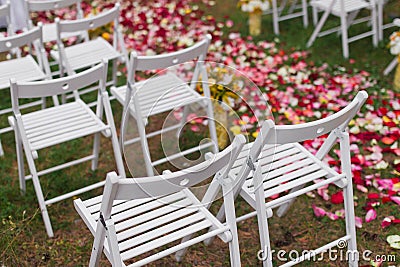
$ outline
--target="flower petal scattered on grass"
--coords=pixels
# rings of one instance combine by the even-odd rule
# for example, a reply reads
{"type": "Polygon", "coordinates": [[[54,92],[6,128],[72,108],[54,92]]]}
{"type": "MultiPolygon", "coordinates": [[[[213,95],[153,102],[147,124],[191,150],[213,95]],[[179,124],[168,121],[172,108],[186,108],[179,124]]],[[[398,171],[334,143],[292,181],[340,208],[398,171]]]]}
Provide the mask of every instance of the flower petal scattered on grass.
{"type": "Polygon", "coordinates": [[[400,236],[398,235],[391,235],[387,237],[387,242],[389,243],[390,247],[397,249],[400,249],[400,236]]]}
{"type": "Polygon", "coordinates": [[[371,222],[371,221],[376,219],[377,215],[376,211],[374,209],[370,209],[370,211],[369,209],[365,217],[365,221],[367,222],[371,222]]]}

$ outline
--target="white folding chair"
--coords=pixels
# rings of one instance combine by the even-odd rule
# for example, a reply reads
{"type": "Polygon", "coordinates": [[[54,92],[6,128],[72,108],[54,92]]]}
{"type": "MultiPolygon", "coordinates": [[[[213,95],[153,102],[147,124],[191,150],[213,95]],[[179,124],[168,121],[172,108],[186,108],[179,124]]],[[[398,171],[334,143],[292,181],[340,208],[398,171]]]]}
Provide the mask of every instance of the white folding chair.
{"type": "MultiPolygon", "coordinates": [[[[0,90],[10,88],[9,79],[13,78],[18,81],[30,81],[41,80],[50,78],[50,71],[47,59],[44,53],[41,41],[41,27],[38,27],[23,33],[0,38],[0,53],[8,53],[6,57],[11,59],[0,62],[0,90]],[[21,55],[21,48],[25,48],[28,47],[29,52],[25,55],[21,55]]],[[[38,105],[45,105],[44,99],[26,103],[20,106],[21,109],[31,107],[38,105]]],[[[1,106],[0,115],[11,113],[12,109],[10,107],[1,106]]],[[[8,132],[12,130],[12,127],[8,127],[0,129],[0,134],[8,132]]],[[[4,153],[0,141],[0,156],[4,155],[4,153]]]]}
{"type": "Polygon", "coordinates": [[[279,22],[299,17],[302,17],[303,21],[303,24],[305,28],[308,26],[308,15],[307,6],[308,8],[307,0],[301,0],[301,6],[299,5],[297,0],[290,2],[290,6],[288,6],[288,0],[284,0],[280,1],[280,5],[278,6],[278,0],[272,0],[272,7],[273,25],[275,35],[280,35],[279,26],[279,22]]]}
{"type": "MultiPolygon", "coordinates": [[[[94,16],[81,19],[71,20],[60,20],[56,17],[57,41],[58,51],[51,51],[51,56],[59,63],[60,75],[62,75],[66,72],[68,75],[72,75],[78,70],[82,70],[102,61],[104,59],[113,62],[112,79],[106,85],[116,84],[117,75],[117,59],[121,62],[126,62],[127,55],[119,22],[120,6],[117,2],[114,7],[108,10],[94,16]],[[86,41],[66,47],[65,48],[62,40],[63,34],[72,32],[93,30],[111,23],[113,24],[113,41],[112,45],[106,40],[101,37],[98,37],[92,40],[86,41]]],[[[97,88],[83,90],[80,94],[87,93],[97,88]]]]}
{"type": "Polygon", "coordinates": [[[111,91],[118,101],[124,105],[124,109],[121,127],[121,132],[123,133],[127,124],[127,109],[135,119],[138,127],[139,137],[131,140],[120,140],[122,147],[140,141],[145,161],[147,176],[154,176],[153,167],[166,162],[177,157],[186,155],[212,146],[214,152],[218,151],[217,143],[218,145],[213,116],[213,110],[211,101],[207,75],[204,64],[205,57],[212,37],[208,34],[203,40],[188,48],[175,52],[152,56],[139,56],[132,51],[128,68],[128,84],[117,88],[112,86],[111,91]],[[147,138],[167,132],[179,129],[184,126],[185,120],[187,115],[186,108],[193,103],[199,103],[206,107],[208,122],[208,126],[212,142],[208,142],[201,144],[197,147],[193,148],[156,160],[152,160],[148,146],[147,138]],[[149,117],[168,111],[174,110],[179,107],[185,107],[181,122],[154,132],[146,133],[146,126],[148,125],[149,117]],[[190,82],[184,81],[174,73],[167,69],[180,63],[186,63],[197,58],[197,62],[190,82]],[[164,70],[168,71],[158,73],[145,81],[135,82],[137,72],[153,70],[164,70]],[[200,82],[204,92],[204,96],[201,96],[195,89],[196,84],[200,82]]]}
{"type": "Polygon", "coordinates": [[[349,57],[349,43],[371,36],[373,40],[373,45],[376,47],[378,43],[378,37],[377,6],[374,0],[314,0],[309,3],[313,8],[313,19],[316,27],[307,43],[307,47],[309,47],[313,44],[317,37],[321,37],[332,33],[337,32],[341,34],[343,55],[345,59],[349,57]],[[349,37],[348,34],[348,29],[350,26],[358,24],[364,22],[369,22],[371,25],[371,30],[349,37]],[[326,31],[321,31],[330,14],[340,18],[340,26],[325,30],[326,31]],[[357,17],[362,10],[367,10],[371,15],[357,19],[357,17]],[[318,22],[318,11],[323,11],[324,13],[318,22]]]}
{"type": "Polygon", "coordinates": [[[172,173],[166,170],[162,175],[142,178],[127,178],[119,177],[114,173],[108,173],[103,195],[84,201],[78,199],[74,201],[75,208],[91,232],[95,236],[89,266],[98,266],[103,249],[112,266],[141,266],[171,254],[177,252],[176,258],[179,262],[189,246],[203,241],[212,236],[219,236],[225,243],[229,243],[231,266],[240,266],[240,256],[236,225],[231,181],[228,176],[229,169],[235,160],[245,142],[245,136],[241,135],[236,137],[231,145],[223,151],[217,154],[207,154],[207,160],[193,167],[172,173]],[[227,216],[227,223],[221,224],[208,210],[210,203],[198,200],[188,188],[198,184],[214,175],[212,183],[217,183],[222,186],[225,209],[227,216]],[[210,232],[206,233],[202,230],[212,227],[210,232]],[[192,235],[201,232],[198,236],[192,238],[192,235]],[[175,242],[182,239],[181,243],[175,242]]]}
{"type": "Polygon", "coordinates": [[[15,131],[20,187],[23,193],[26,189],[26,180],[32,180],[48,236],[52,238],[53,232],[47,209],[48,205],[104,185],[104,181],[46,200],[42,191],[39,177],[49,173],[88,161],[92,161],[92,170],[97,169],[100,144],[100,133],[111,139],[118,172],[124,176],[124,169],[123,165],[108,95],[105,89],[105,81],[107,73],[107,63],[103,62],[95,67],[75,75],[53,80],[34,82],[21,82],[11,81],[12,104],[14,115],[9,120],[15,131]],[[88,156],[40,171],[36,170],[35,161],[38,157],[38,151],[45,148],[83,137],[94,134],[93,154],[88,156]],[[20,114],[19,99],[45,97],[65,93],[74,91],[75,101],[49,108],[25,114],[20,114]],[[80,99],[76,90],[88,86],[94,83],[98,83],[99,87],[96,114],[80,99]],[[24,150],[29,169],[30,175],[25,176],[23,153],[24,150]],[[106,124],[101,120],[105,110],[106,124]]]}
{"type": "MultiPolygon", "coordinates": [[[[4,19],[6,21],[4,21],[6,25],[7,29],[6,34],[7,32],[7,36],[12,36],[10,35],[14,34],[13,26],[11,22],[11,14],[10,3],[8,0],[6,3],[1,5],[0,8],[0,18],[4,19]]],[[[2,31],[0,34],[0,38],[6,37],[2,31]]]]}
{"type": "MultiPolygon", "coordinates": [[[[294,125],[276,125],[270,120],[264,122],[258,136],[254,142],[245,145],[228,175],[236,179],[234,191],[235,197],[239,194],[256,210],[237,218],[238,222],[253,216],[257,214],[261,243],[261,247],[265,254],[263,266],[272,266],[271,249],[269,242],[269,236],[267,218],[273,215],[272,209],[279,207],[277,213],[279,217],[284,215],[296,197],[326,185],[334,184],[344,190],[346,221],[346,235],[319,248],[285,265],[290,266],[308,259],[314,255],[333,247],[341,240],[347,240],[349,253],[355,253],[356,249],[355,215],[354,210],[349,135],[346,128],[368,97],[366,91],[360,91],[350,104],[340,111],[323,119],[307,123],[294,125]],[[340,142],[341,174],[322,161],[335,144],[338,139],[340,142]],[[326,140],[315,155],[311,153],[298,142],[314,139],[325,134],[329,134],[326,140]],[[278,194],[280,196],[270,201],[265,201],[270,197],[278,194]]],[[[224,217],[224,211],[222,207],[217,214],[217,218],[222,221],[224,217]]],[[[210,188],[205,195],[215,195],[216,188],[210,188]]],[[[350,259],[350,263],[356,265],[358,259],[350,259]]],[[[212,239],[206,241],[210,243],[212,239]]]]}
{"type": "MultiPolygon", "coordinates": [[[[37,14],[37,12],[46,12],[44,11],[54,12],[60,9],[65,8],[71,8],[71,11],[74,10],[76,11],[76,19],[83,19],[83,12],[81,6],[81,0],[29,0],[25,0],[25,7],[27,15],[26,17],[28,26],[33,28],[34,24],[30,17],[32,13],[37,14]]],[[[56,25],[53,21],[53,23],[49,23],[43,24],[43,41],[45,43],[57,40],[57,32],[56,25]]],[[[80,31],[76,32],[66,32],[61,35],[61,38],[68,38],[73,36],[82,35],[86,38],[88,38],[87,31],[80,31]]]]}

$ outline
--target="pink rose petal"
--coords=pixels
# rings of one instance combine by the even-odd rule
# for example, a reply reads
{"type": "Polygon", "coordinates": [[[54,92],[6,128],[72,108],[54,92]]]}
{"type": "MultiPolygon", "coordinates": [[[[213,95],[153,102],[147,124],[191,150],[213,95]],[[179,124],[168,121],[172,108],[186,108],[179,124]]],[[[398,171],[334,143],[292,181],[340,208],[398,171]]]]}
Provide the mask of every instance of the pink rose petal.
{"type": "Polygon", "coordinates": [[[326,216],[332,220],[338,220],[340,217],[334,213],[328,212],[326,212],[326,216]]]}
{"type": "Polygon", "coordinates": [[[376,211],[374,209],[370,209],[367,213],[365,217],[365,221],[367,222],[371,222],[372,220],[376,219],[377,215],[376,211]]]}
{"type": "Polygon", "coordinates": [[[326,215],[326,214],[325,210],[314,205],[312,205],[313,210],[316,217],[322,217],[326,215]]]}
{"type": "Polygon", "coordinates": [[[391,196],[390,199],[397,204],[400,205],[400,197],[398,196],[391,196]]]}
{"type": "Polygon", "coordinates": [[[362,228],[362,224],[363,224],[362,218],[356,216],[355,219],[355,226],[358,228],[362,228]]]}

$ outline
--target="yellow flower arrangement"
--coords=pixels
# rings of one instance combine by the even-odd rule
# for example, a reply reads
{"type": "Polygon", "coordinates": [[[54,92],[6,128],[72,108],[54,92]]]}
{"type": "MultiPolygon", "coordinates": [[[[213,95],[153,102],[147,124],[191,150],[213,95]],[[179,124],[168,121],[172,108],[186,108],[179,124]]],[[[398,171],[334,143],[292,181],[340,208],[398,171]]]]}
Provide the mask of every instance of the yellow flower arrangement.
{"type": "Polygon", "coordinates": [[[270,4],[269,1],[265,0],[239,0],[238,5],[238,6],[243,12],[254,13],[261,13],[268,10],[270,8],[270,4]]]}

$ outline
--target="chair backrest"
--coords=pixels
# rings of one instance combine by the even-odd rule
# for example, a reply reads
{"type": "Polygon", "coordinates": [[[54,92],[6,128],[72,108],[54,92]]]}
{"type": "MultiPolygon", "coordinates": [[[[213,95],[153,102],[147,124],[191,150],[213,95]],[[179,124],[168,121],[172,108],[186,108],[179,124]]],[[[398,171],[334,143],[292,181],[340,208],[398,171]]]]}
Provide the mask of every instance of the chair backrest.
{"type": "Polygon", "coordinates": [[[356,114],[367,99],[368,95],[365,91],[360,91],[355,97],[351,103],[341,110],[330,116],[311,122],[293,125],[276,125],[271,121],[264,122],[259,136],[262,144],[282,144],[300,142],[307,140],[311,140],[328,133],[335,129],[339,128],[343,131],[350,121],[356,114]]]}
{"type": "Polygon", "coordinates": [[[95,29],[108,24],[114,21],[114,29],[118,28],[118,22],[120,11],[120,4],[116,3],[113,8],[102,12],[94,16],[80,19],[72,20],[64,20],[56,19],[57,27],[58,40],[61,41],[61,36],[60,38],[61,33],[66,32],[71,32],[86,31],[95,29]]]}
{"type": "Polygon", "coordinates": [[[132,75],[136,71],[142,71],[160,69],[171,67],[171,66],[186,62],[196,59],[201,60],[205,60],[206,55],[211,41],[211,35],[207,34],[204,39],[198,42],[190,47],[174,52],[151,56],[139,56],[134,50],[131,54],[130,61],[130,66],[133,71],[132,75]]]}
{"type": "Polygon", "coordinates": [[[0,52],[4,52],[9,51],[15,48],[19,48],[23,46],[30,46],[35,44],[35,43],[39,45],[42,43],[42,29],[40,24],[39,26],[25,32],[0,39],[0,52]]]}
{"type": "Polygon", "coordinates": [[[132,89],[136,79],[135,77],[137,71],[159,70],[164,70],[169,67],[179,64],[192,61],[197,59],[197,61],[191,82],[191,87],[193,90],[201,72],[202,78],[205,83],[203,84],[205,95],[209,97],[209,93],[207,73],[199,69],[202,68],[203,62],[206,58],[207,52],[212,38],[210,34],[207,34],[204,39],[198,42],[192,46],[179,51],[157,55],[151,56],[139,56],[136,51],[131,52],[129,65],[128,66],[128,90],[126,92],[126,99],[125,106],[129,105],[132,94],[132,89]]]}
{"type": "Polygon", "coordinates": [[[114,200],[122,200],[148,198],[152,197],[156,198],[165,195],[171,194],[193,186],[215,175],[220,179],[227,178],[228,173],[246,141],[244,135],[237,135],[230,146],[224,150],[212,156],[208,156],[207,160],[197,165],[190,168],[172,173],[170,172],[158,176],[139,178],[120,178],[114,173],[108,173],[103,195],[103,200],[101,208],[101,212],[107,220],[110,216],[111,208],[114,200]]]}
{"type": "MultiPolygon", "coordinates": [[[[98,82],[101,91],[105,91],[105,83],[107,75],[107,62],[105,61],[89,69],[79,73],[69,76],[51,80],[28,82],[19,82],[12,79],[10,81],[11,86],[12,106],[15,113],[19,113],[19,99],[28,98],[38,98],[64,94],[77,90],[98,82]]],[[[76,94],[74,94],[76,98],[80,97],[76,94]]]]}
{"type": "Polygon", "coordinates": [[[330,116],[312,122],[294,125],[275,125],[273,121],[271,120],[264,121],[258,135],[247,156],[248,164],[244,164],[240,170],[236,178],[235,190],[235,196],[239,193],[243,184],[247,178],[251,170],[253,170],[254,164],[260,156],[263,147],[267,144],[272,145],[292,143],[315,139],[319,136],[330,133],[328,137],[319,149],[315,156],[321,160],[331,149],[339,137],[334,130],[336,129],[341,132],[345,130],[349,122],[354,117],[366,100],[369,95],[364,91],[360,91],[355,97],[351,103],[341,110],[330,116]]]}
{"type": "Polygon", "coordinates": [[[33,27],[33,23],[30,17],[31,12],[32,13],[48,11],[55,11],[62,8],[66,8],[75,6],[76,8],[77,15],[76,16],[77,19],[83,18],[83,11],[81,7],[81,0],[51,0],[53,1],[45,0],[25,0],[25,5],[27,24],[31,27],[33,27]]]}
{"type": "Polygon", "coordinates": [[[80,17],[79,13],[82,12],[81,5],[81,0],[51,0],[53,1],[45,0],[25,0],[26,5],[28,9],[28,11],[32,12],[49,11],[53,11],[62,8],[70,7],[74,5],[76,5],[77,10],[79,15],[80,17]]]}

